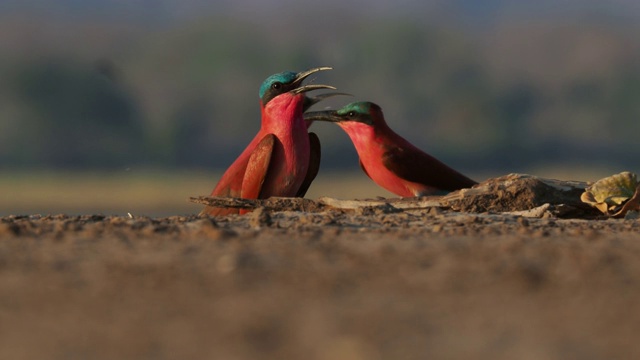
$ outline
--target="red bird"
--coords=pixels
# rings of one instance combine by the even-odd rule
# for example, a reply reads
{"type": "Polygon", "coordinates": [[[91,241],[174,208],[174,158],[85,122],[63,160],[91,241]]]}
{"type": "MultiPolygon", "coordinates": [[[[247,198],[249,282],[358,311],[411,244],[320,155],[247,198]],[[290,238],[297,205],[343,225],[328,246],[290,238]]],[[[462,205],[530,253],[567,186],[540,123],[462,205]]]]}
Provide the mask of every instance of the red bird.
{"type": "Polygon", "coordinates": [[[361,168],[376,184],[393,193],[403,197],[434,195],[471,187],[477,183],[419,149],[397,134],[386,124],[381,108],[376,104],[369,102],[356,102],[348,105],[336,111],[324,111],[305,113],[305,120],[310,121],[317,120],[334,122],[342,128],[350,137],[359,156],[361,168]]]}
{"type": "MultiPolygon", "coordinates": [[[[302,86],[302,81],[310,75],[319,71],[332,69],[329,67],[319,67],[298,73],[286,72],[272,75],[264,81],[260,89],[261,127],[258,133],[243,152],[226,171],[212,192],[210,196],[237,197],[250,199],[267,198],[273,196],[303,196],[318,172],[320,160],[320,143],[316,134],[307,132],[307,124],[304,120],[303,113],[310,106],[330,95],[321,95],[314,98],[305,97],[304,93],[315,89],[336,89],[331,86],[313,84],[302,86]]],[[[207,206],[199,213],[215,216],[247,212],[236,209],[218,208],[207,206]]]]}

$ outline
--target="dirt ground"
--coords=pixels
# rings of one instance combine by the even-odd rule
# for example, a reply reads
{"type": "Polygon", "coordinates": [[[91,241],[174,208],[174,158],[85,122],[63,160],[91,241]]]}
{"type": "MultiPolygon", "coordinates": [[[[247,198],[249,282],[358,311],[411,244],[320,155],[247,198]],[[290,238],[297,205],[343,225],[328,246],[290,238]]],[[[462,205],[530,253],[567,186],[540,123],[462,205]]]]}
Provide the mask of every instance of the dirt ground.
{"type": "Polygon", "coordinates": [[[332,213],[279,212],[271,214],[260,209],[248,215],[215,219],[195,217],[139,218],[92,216],[12,216],[0,218],[0,359],[604,359],[638,359],[640,326],[640,221],[632,220],[529,219],[514,215],[454,213],[436,209],[395,213],[338,212],[332,213]]]}

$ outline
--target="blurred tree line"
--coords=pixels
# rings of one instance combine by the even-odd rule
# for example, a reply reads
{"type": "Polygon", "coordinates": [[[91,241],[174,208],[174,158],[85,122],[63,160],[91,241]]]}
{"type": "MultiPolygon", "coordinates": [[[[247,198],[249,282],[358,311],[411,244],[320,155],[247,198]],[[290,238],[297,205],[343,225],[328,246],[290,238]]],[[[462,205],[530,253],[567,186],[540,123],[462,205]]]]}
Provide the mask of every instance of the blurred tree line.
{"type": "MultiPolygon", "coordinates": [[[[420,21],[397,18],[380,18],[373,22],[343,14],[326,27],[322,16],[298,16],[293,24],[270,24],[217,17],[165,27],[128,27],[115,23],[49,23],[35,29],[32,20],[0,24],[0,50],[6,55],[0,62],[0,167],[108,168],[138,166],[219,168],[228,165],[254,135],[259,125],[258,88],[263,79],[274,72],[329,65],[335,70],[320,74],[317,81],[337,86],[339,90],[354,94],[354,98],[335,98],[325,104],[336,107],[355,100],[371,100],[381,105],[391,126],[422,148],[453,164],[481,168],[508,167],[510,171],[536,163],[584,161],[638,164],[637,136],[640,125],[640,47],[632,35],[637,27],[590,20],[504,23],[478,32],[455,23],[427,25],[420,21]]],[[[333,126],[313,125],[322,138],[324,167],[354,166],[345,153],[355,156],[348,139],[333,126]]]]}

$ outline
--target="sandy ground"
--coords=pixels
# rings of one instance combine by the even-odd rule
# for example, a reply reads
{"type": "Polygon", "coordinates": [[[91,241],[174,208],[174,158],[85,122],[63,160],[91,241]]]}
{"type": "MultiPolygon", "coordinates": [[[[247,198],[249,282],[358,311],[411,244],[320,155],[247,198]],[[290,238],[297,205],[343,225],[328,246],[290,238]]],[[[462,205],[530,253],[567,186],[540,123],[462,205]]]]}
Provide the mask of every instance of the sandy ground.
{"type": "Polygon", "coordinates": [[[259,210],[249,215],[215,219],[193,217],[139,218],[92,216],[9,216],[0,219],[0,359],[570,359],[640,359],[640,310],[640,223],[636,220],[590,220],[528,219],[511,215],[451,213],[433,209],[422,212],[388,214],[283,212],[270,214],[259,210]]]}

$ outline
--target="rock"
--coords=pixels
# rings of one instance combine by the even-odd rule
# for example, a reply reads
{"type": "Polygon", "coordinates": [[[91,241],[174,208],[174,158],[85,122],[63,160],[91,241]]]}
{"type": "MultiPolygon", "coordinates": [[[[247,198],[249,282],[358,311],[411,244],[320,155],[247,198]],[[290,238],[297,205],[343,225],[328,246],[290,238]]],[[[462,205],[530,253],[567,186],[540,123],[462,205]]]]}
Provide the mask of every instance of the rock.
{"type": "Polygon", "coordinates": [[[598,212],[581,202],[580,197],[587,186],[586,182],[547,179],[524,174],[510,174],[502,177],[489,179],[469,189],[459,190],[443,197],[442,202],[455,211],[470,212],[511,212],[526,211],[538,208],[552,211],[552,206],[563,205],[562,217],[570,217],[597,216],[598,212]]]}

